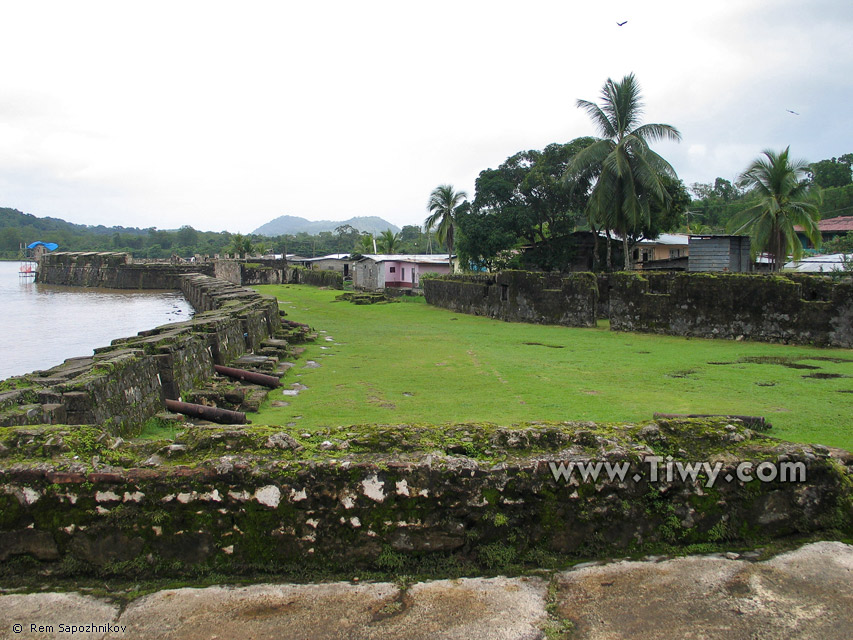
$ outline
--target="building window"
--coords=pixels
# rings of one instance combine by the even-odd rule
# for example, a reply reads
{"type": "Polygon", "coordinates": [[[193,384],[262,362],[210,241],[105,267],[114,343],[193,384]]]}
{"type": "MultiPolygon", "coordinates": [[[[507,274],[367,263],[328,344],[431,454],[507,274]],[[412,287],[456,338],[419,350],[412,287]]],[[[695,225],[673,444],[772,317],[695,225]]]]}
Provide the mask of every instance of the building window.
{"type": "Polygon", "coordinates": [[[681,250],[679,249],[671,249],[669,252],[670,258],[677,258],[681,256],[681,250]]]}
{"type": "Polygon", "coordinates": [[[401,280],[405,281],[405,268],[401,268],[401,280]]]}
{"type": "Polygon", "coordinates": [[[389,272],[391,273],[395,273],[396,271],[396,267],[392,266],[389,268],[389,272]]]}

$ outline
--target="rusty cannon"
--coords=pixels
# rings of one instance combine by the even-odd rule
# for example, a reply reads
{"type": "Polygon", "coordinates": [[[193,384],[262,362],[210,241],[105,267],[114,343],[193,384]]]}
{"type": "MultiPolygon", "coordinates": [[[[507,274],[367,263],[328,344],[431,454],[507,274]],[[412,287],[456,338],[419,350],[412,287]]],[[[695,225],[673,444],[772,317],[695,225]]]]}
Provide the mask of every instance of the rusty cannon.
{"type": "Polygon", "coordinates": [[[221,408],[166,399],[165,401],[166,407],[169,411],[222,424],[246,424],[247,422],[245,413],[221,408]]]}
{"type": "Polygon", "coordinates": [[[281,386],[280,380],[276,377],[256,372],[218,365],[213,365],[216,372],[231,378],[264,386],[271,388],[277,388],[281,386]]]}

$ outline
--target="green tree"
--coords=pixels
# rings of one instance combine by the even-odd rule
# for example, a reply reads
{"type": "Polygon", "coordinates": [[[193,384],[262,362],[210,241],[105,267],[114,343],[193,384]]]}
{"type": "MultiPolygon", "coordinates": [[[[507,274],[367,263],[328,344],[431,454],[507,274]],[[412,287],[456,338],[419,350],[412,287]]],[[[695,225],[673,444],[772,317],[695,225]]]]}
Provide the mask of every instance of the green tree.
{"type": "Polygon", "coordinates": [[[802,161],[790,161],[789,147],[780,153],[766,149],[738,179],[738,185],[756,196],[757,200],[755,204],[735,215],[730,222],[729,228],[734,233],[749,232],[752,238],[753,253],[768,252],[772,257],[773,271],[781,270],[789,253],[797,260],[802,254],[802,246],[794,229],[795,225],[800,225],[805,235],[817,246],[820,242],[820,233],[817,225],[820,190],[807,180],[808,165],[802,161]]]}
{"type": "Polygon", "coordinates": [[[359,236],[359,231],[355,228],[348,224],[344,224],[335,228],[335,232],[338,236],[337,253],[344,253],[354,246],[359,236]]]}
{"type": "MultiPolygon", "coordinates": [[[[567,180],[575,181],[592,171],[597,177],[590,195],[587,214],[591,227],[616,231],[622,236],[625,268],[630,268],[629,238],[650,221],[650,204],[655,200],[665,207],[669,205],[669,197],[661,176],[677,177],[671,165],[649,147],[649,143],[660,140],[680,141],[681,135],[677,129],[667,124],[641,124],[643,105],[638,84],[633,74],[629,74],[617,83],[608,78],[601,92],[601,105],[585,100],[577,100],[577,106],[589,114],[602,137],[575,155],[566,173],[567,180]]],[[[610,256],[608,240],[608,261],[610,256]]]]}
{"type": "Polygon", "coordinates": [[[387,255],[396,253],[399,243],[399,233],[395,233],[389,229],[381,232],[378,242],[379,247],[381,252],[387,255]]]}
{"type": "Polygon", "coordinates": [[[375,240],[372,234],[364,233],[360,235],[355,247],[356,251],[362,254],[374,254],[376,251],[375,240]]]}
{"type": "Polygon", "coordinates": [[[564,144],[550,144],[543,150],[527,150],[514,154],[495,169],[481,171],[475,183],[475,196],[471,210],[465,217],[465,230],[460,229],[460,253],[464,248],[465,256],[464,261],[477,267],[500,268],[494,258],[512,247],[524,243],[532,246],[526,254],[535,266],[544,270],[563,270],[567,262],[568,237],[576,228],[588,201],[589,180],[571,184],[562,179],[570,161],[575,154],[593,142],[594,138],[579,138],[564,144]]]}
{"type": "Polygon", "coordinates": [[[467,269],[496,271],[510,267],[515,254],[510,250],[518,244],[518,236],[511,230],[506,227],[499,215],[486,209],[478,209],[473,206],[464,208],[457,213],[458,236],[457,241],[457,251],[460,265],[467,269]]]}
{"type": "Polygon", "coordinates": [[[852,231],[845,234],[836,236],[830,240],[822,243],[822,252],[827,254],[842,253],[846,253],[853,254],[853,231],[852,231]]]}
{"type": "Polygon", "coordinates": [[[233,253],[240,257],[244,257],[252,252],[252,243],[250,238],[238,233],[231,236],[231,242],[227,249],[229,253],[233,253]]]}
{"type": "Polygon", "coordinates": [[[851,177],[851,165],[853,165],[853,154],[846,154],[838,158],[834,158],[819,161],[810,165],[808,169],[812,175],[813,182],[820,187],[824,188],[837,187],[842,187],[853,183],[853,177],[851,177]]]}
{"type": "Polygon", "coordinates": [[[452,265],[452,258],[454,242],[455,217],[459,208],[467,198],[467,193],[463,191],[455,191],[452,185],[444,184],[435,188],[431,193],[428,201],[427,208],[430,213],[424,223],[425,233],[429,234],[435,228],[437,240],[445,243],[449,254],[448,259],[449,265],[452,265]]]}

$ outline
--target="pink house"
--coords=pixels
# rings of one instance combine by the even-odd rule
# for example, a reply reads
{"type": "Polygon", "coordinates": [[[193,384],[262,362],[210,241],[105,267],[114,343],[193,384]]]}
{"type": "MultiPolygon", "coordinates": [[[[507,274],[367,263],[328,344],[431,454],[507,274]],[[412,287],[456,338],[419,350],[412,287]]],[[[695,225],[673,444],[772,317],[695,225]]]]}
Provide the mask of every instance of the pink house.
{"type": "Polygon", "coordinates": [[[449,256],[445,254],[382,255],[374,254],[369,254],[354,263],[352,271],[353,275],[353,284],[354,288],[373,290],[388,288],[420,288],[420,274],[429,273],[449,274],[451,270],[448,261],[449,256]]]}

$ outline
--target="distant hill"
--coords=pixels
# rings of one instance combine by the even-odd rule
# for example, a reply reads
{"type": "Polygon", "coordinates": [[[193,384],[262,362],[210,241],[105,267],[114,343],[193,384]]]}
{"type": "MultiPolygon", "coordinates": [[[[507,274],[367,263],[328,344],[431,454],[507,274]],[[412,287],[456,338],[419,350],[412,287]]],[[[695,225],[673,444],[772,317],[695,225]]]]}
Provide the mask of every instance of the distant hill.
{"type": "Polygon", "coordinates": [[[303,232],[313,235],[326,231],[334,232],[336,228],[345,225],[349,225],[360,231],[376,235],[388,229],[395,233],[401,231],[398,227],[376,216],[364,217],[355,217],[342,221],[310,221],[302,217],[283,215],[263,225],[252,232],[253,234],[269,236],[288,235],[295,235],[303,232]]]}
{"type": "Polygon", "coordinates": [[[103,235],[110,235],[116,232],[127,234],[142,235],[147,234],[147,229],[129,228],[119,226],[107,227],[100,225],[94,226],[71,223],[59,218],[45,217],[37,217],[31,214],[27,214],[12,208],[0,207],[0,228],[7,228],[16,227],[45,232],[56,231],[63,231],[75,233],[91,233],[103,235]]]}

